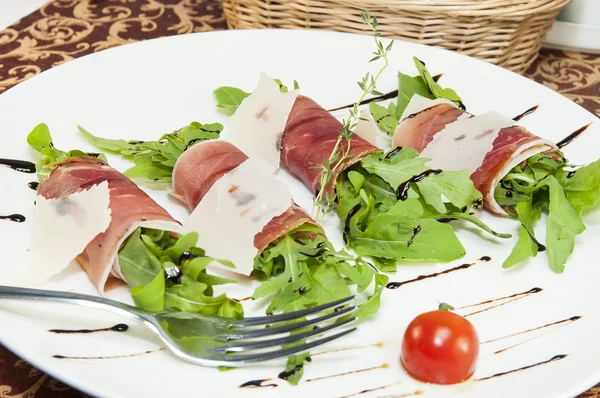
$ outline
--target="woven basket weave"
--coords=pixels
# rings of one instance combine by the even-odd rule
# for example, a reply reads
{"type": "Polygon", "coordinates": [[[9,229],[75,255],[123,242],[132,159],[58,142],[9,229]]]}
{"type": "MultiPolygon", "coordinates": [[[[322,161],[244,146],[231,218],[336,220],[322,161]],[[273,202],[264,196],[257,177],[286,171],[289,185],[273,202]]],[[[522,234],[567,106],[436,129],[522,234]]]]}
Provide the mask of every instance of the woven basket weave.
{"type": "Polygon", "coordinates": [[[488,61],[522,74],[535,59],[546,35],[550,29],[558,12],[572,0],[223,0],[224,12],[230,29],[280,28],[295,29],[323,29],[356,33],[370,33],[370,28],[360,19],[361,10],[368,10],[379,19],[379,29],[383,36],[446,48],[488,61]]]}

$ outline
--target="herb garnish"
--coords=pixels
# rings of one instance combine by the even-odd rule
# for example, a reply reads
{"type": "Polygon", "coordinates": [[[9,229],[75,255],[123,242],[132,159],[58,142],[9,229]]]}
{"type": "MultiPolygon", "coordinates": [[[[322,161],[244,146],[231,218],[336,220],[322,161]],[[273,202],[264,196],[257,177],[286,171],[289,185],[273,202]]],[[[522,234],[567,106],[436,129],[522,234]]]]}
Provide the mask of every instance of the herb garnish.
{"type": "Polygon", "coordinates": [[[353,131],[357,124],[359,119],[359,104],[370,94],[380,95],[383,94],[376,90],[376,83],[389,64],[388,55],[392,48],[393,40],[385,47],[379,38],[381,36],[378,30],[378,21],[375,16],[371,16],[368,11],[361,12],[361,17],[371,28],[373,32],[377,51],[373,52],[374,56],[369,62],[373,62],[383,58],[384,64],[374,76],[368,73],[357,84],[363,91],[360,97],[354,104],[350,111],[350,116],[342,121],[343,126],[339,134],[339,136],[329,157],[318,167],[322,170],[320,181],[320,188],[313,202],[313,216],[317,221],[325,215],[333,210],[335,203],[336,193],[330,194],[328,190],[329,185],[336,169],[340,167],[349,156],[353,131]]]}

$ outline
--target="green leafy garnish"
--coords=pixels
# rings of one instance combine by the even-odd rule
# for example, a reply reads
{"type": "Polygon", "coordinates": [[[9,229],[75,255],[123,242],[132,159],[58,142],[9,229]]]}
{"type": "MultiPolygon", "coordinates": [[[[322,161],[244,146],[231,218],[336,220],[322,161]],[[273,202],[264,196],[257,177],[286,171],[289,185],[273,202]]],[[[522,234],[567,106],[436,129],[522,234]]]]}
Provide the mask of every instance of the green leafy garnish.
{"type": "Polygon", "coordinates": [[[411,76],[398,72],[398,96],[396,102],[391,102],[385,107],[373,102],[370,105],[370,110],[380,130],[392,136],[401,117],[413,96],[416,94],[429,99],[444,98],[454,102],[458,106],[465,109],[461,99],[454,90],[447,88],[442,88],[433,78],[427,69],[424,62],[413,56],[413,60],[420,75],[415,76],[411,76]]]}
{"type": "Polygon", "coordinates": [[[510,255],[504,262],[503,267],[507,268],[524,261],[530,257],[535,257],[539,251],[547,248],[550,268],[558,273],[563,272],[567,260],[573,251],[576,236],[586,230],[580,215],[595,207],[599,201],[598,193],[600,178],[600,160],[574,171],[566,171],[567,165],[559,152],[554,156],[539,154],[531,157],[523,164],[515,167],[502,180],[495,191],[495,199],[508,213],[514,215],[521,223],[518,240],[510,255]],[[548,215],[546,226],[546,247],[539,243],[534,234],[534,226],[543,211],[547,211],[548,215]]]}
{"type": "Polygon", "coordinates": [[[443,302],[442,302],[440,303],[439,304],[438,309],[441,310],[451,311],[455,309],[455,307],[447,303],[443,302]]]}
{"type": "Polygon", "coordinates": [[[250,94],[238,88],[226,86],[216,88],[213,92],[217,102],[216,106],[222,110],[225,114],[231,115],[235,112],[244,99],[250,95],[250,94]]]}
{"type": "Polygon", "coordinates": [[[40,123],[31,131],[27,137],[27,141],[30,146],[39,153],[36,163],[36,170],[38,181],[41,181],[52,169],[52,164],[56,162],[70,157],[87,156],[98,158],[106,162],[106,157],[100,153],[88,153],[78,150],[71,150],[67,152],[55,148],[52,139],[48,126],[44,123],[40,123]]]}
{"type": "Polygon", "coordinates": [[[82,127],[78,126],[80,132],[84,138],[97,147],[106,151],[120,154],[134,162],[135,166],[125,171],[124,175],[130,178],[140,178],[153,183],[170,183],[172,179],[172,171],[177,160],[186,149],[200,142],[218,138],[224,127],[219,123],[205,124],[193,122],[171,133],[165,134],[156,141],[144,141],[136,140],[128,141],[121,139],[108,139],[94,136],[82,127]]]}
{"type": "Polygon", "coordinates": [[[387,155],[371,154],[341,174],[336,185],[339,200],[337,211],[344,228],[344,236],[347,246],[355,250],[358,254],[371,256],[382,271],[395,273],[397,260],[449,262],[465,256],[465,250],[448,221],[458,219],[466,221],[497,237],[508,238],[509,234],[497,233],[478,219],[469,214],[470,208],[481,206],[482,196],[474,187],[467,171],[452,171],[430,170],[426,164],[430,159],[416,157],[419,153],[407,147],[387,155]]]}
{"type": "Polygon", "coordinates": [[[375,292],[359,310],[359,318],[363,319],[377,310],[379,297],[381,290],[377,288],[386,283],[385,278],[376,281],[377,272],[360,257],[356,258],[342,251],[336,251],[328,240],[323,236],[320,228],[309,224],[305,224],[272,243],[260,254],[255,258],[254,269],[254,276],[262,282],[253,295],[254,299],[273,295],[273,299],[266,310],[267,313],[284,312],[291,312],[323,304],[350,296],[351,292],[349,286],[356,285],[360,294],[375,281],[376,285],[375,292]]]}
{"type": "MultiPolygon", "coordinates": [[[[214,90],[213,93],[217,102],[216,106],[222,110],[226,115],[232,115],[237,109],[245,98],[251,94],[235,87],[223,86],[214,90]]],[[[286,94],[289,90],[288,87],[282,83],[281,79],[273,79],[279,86],[281,92],[286,94]]],[[[294,79],[293,84],[293,89],[299,89],[299,83],[294,79]]]]}
{"type": "Polygon", "coordinates": [[[357,125],[360,117],[359,110],[359,105],[369,94],[382,95],[376,88],[377,82],[389,64],[388,54],[392,49],[394,41],[390,41],[388,45],[384,47],[383,43],[379,39],[381,35],[378,29],[378,20],[367,11],[363,11],[361,15],[362,20],[370,26],[374,36],[374,40],[377,50],[373,52],[374,56],[368,62],[373,62],[379,60],[383,60],[383,64],[376,74],[372,74],[368,71],[363,78],[357,83],[362,91],[361,95],[351,108],[349,117],[342,121],[342,128],[330,154],[318,167],[322,171],[319,184],[319,190],[313,202],[313,215],[317,221],[323,216],[333,210],[335,206],[336,196],[335,191],[332,196],[328,191],[334,172],[349,156],[353,131],[357,125]]]}
{"type": "Polygon", "coordinates": [[[425,63],[415,57],[413,57],[414,62],[416,67],[419,72],[420,76],[426,84],[430,92],[434,98],[444,98],[449,100],[455,103],[458,107],[463,107],[462,100],[453,89],[447,88],[442,88],[433,78],[425,66],[425,63]]]}
{"type": "MultiPolygon", "coordinates": [[[[205,268],[216,259],[206,256],[203,250],[195,246],[198,236],[195,232],[176,238],[166,231],[138,228],[127,239],[119,251],[118,257],[121,271],[131,288],[132,297],[136,306],[154,312],[158,312],[164,309],[218,316],[239,318],[243,316],[243,309],[240,303],[229,298],[224,294],[214,297],[213,287],[220,284],[235,283],[235,281],[208,274],[205,268]]],[[[220,261],[224,265],[231,266],[230,262],[220,261]]]]}

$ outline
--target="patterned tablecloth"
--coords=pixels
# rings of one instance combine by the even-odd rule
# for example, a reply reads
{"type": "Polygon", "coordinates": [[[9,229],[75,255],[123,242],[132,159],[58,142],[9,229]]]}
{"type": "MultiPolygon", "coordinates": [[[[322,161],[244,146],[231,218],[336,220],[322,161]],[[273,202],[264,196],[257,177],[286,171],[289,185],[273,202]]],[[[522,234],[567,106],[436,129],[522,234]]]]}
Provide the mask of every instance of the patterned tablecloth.
{"type": "MultiPolygon", "coordinates": [[[[173,35],[222,29],[227,29],[220,2],[216,0],[54,0],[0,32],[0,93],[45,70],[78,57],[112,47],[143,40],[173,35]]],[[[593,55],[553,50],[542,50],[541,54],[527,72],[527,76],[559,92],[600,117],[600,55],[593,55]]],[[[10,352],[0,344],[0,398],[61,397],[81,397],[85,395],[44,374],[10,352]]],[[[600,397],[600,384],[580,397],[600,397]]]]}

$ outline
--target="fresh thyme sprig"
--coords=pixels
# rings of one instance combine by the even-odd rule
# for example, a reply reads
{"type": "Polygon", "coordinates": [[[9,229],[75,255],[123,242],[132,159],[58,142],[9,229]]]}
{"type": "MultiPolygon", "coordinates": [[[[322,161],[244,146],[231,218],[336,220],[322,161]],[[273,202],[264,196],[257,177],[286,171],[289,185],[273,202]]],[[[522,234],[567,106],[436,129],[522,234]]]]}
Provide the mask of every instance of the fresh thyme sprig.
{"type": "Polygon", "coordinates": [[[378,20],[367,11],[361,13],[362,20],[369,25],[373,32],[377,51],[373,52],[374,56],[369,62],[373,62],[383,58],[384,64],[376,74],[372,76],[368,71],[365,75],[357,84],[363,91],[360,97],[354,104],[350,110],[350,114],[348,118],[342,120],[343,126],[338,138],[330,155],[319,167],[322,171],[320,182],[320,189],[313,203],[313,216],[317,221],[323,216],[333,210],[336,193],[330,194],[327,189],[334,175],[334,171],[341,166],[343,161],[353,155],[349,155],[353,131],[360,119],[359,112],[359,105],[369,94],[378,95],[383,95],[376,89],[376,83],[389,64],[388,55],[392,48],[393,40],[385,48],[379,37],[381,36],[378,30],[378,20]]]}

